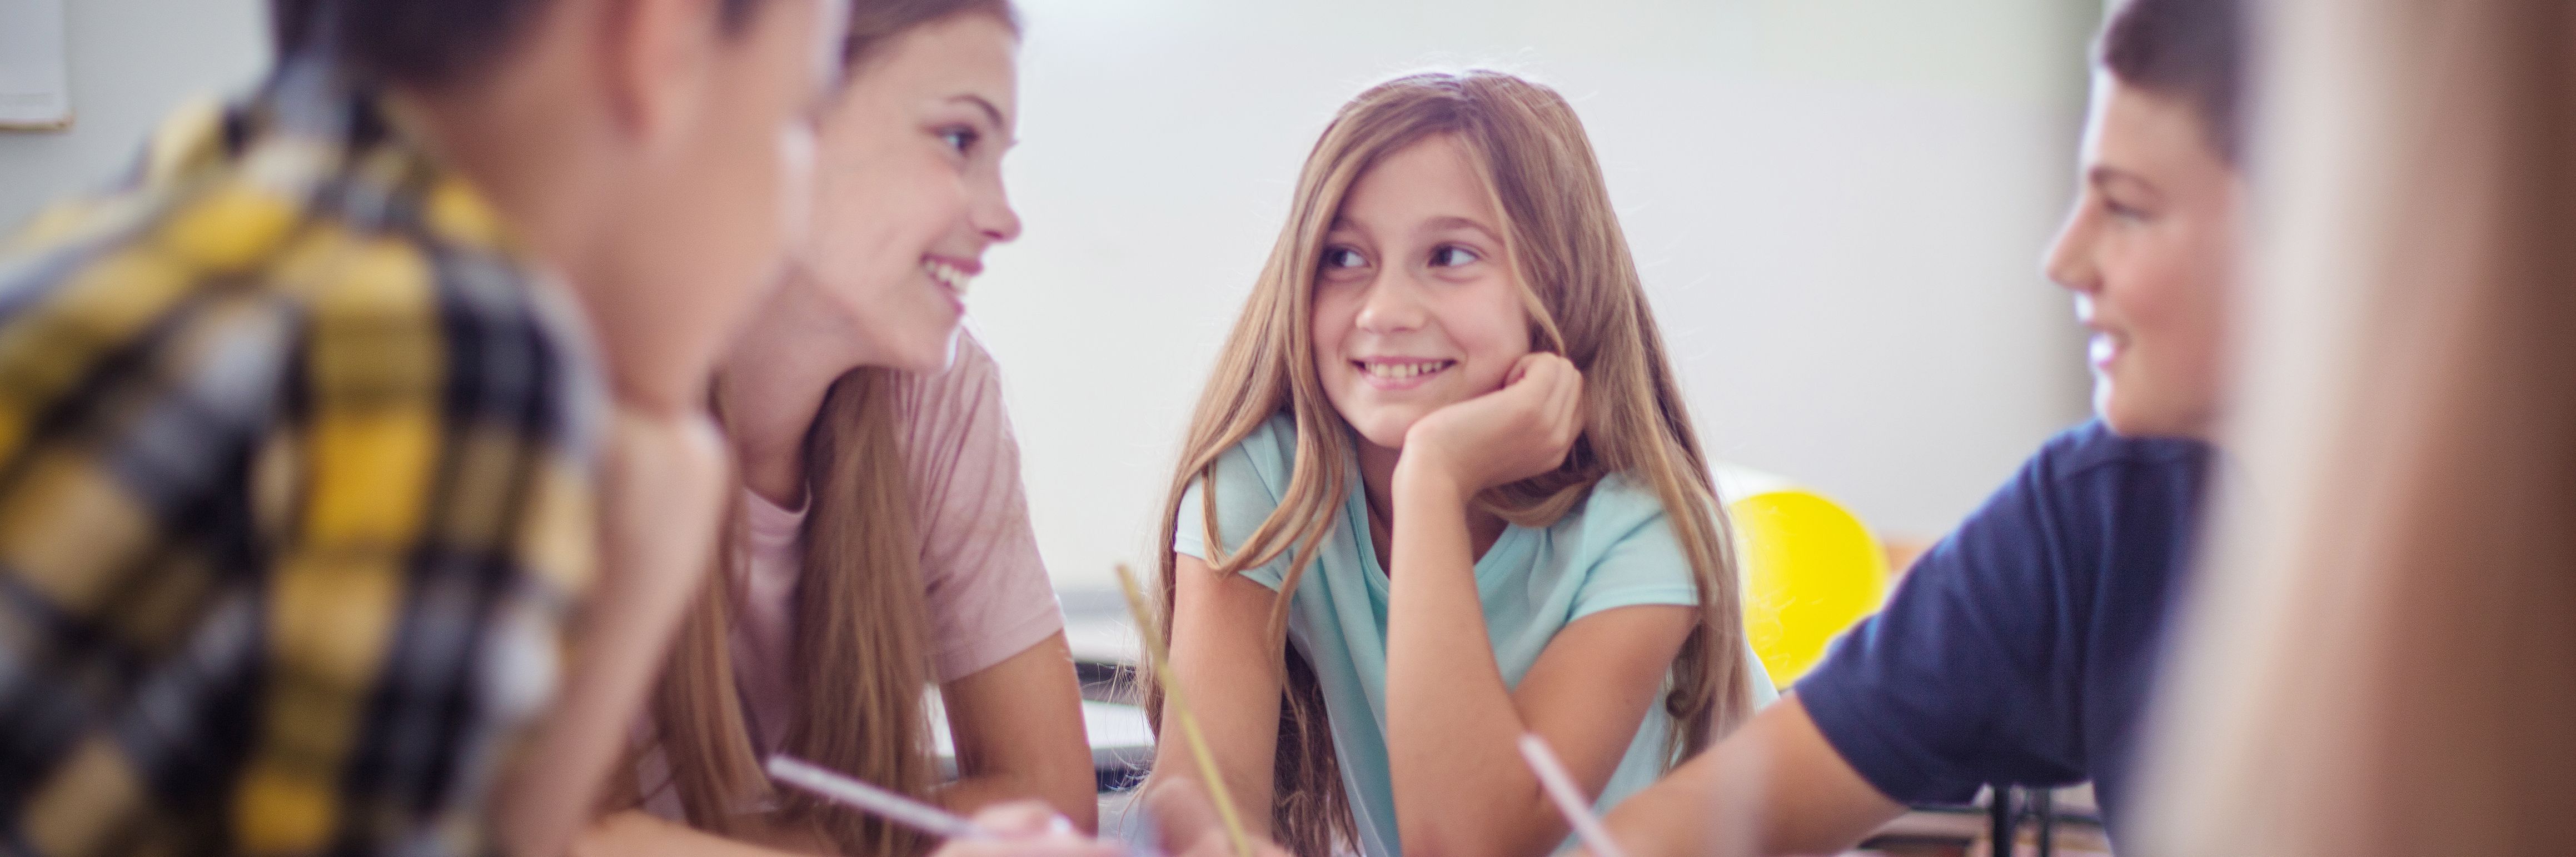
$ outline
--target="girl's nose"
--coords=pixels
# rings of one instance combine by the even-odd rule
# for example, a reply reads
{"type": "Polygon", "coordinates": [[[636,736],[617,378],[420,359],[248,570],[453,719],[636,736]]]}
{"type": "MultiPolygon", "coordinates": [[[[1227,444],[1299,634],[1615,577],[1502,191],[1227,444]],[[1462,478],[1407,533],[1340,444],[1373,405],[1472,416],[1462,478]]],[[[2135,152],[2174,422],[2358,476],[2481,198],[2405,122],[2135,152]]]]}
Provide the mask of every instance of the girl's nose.
{"type": "Polygon", "coordinates": [[[977,195],[972,215],[975,227],[992,243],[1007,243],[1016,239],[1022,232],[1022,221],[1009,201],[1005,190],[997,179],[990,187],[977,195]]]}
{"type": "Polygon", "coordinates": [[[1356,321],[1358,329],[1377,334],[1395,333],[1418,329],[1424,325],[1427,314],[1416,291],[1399,273],[1387,272],[1379,274],[1370,284],[1356,321]]]}

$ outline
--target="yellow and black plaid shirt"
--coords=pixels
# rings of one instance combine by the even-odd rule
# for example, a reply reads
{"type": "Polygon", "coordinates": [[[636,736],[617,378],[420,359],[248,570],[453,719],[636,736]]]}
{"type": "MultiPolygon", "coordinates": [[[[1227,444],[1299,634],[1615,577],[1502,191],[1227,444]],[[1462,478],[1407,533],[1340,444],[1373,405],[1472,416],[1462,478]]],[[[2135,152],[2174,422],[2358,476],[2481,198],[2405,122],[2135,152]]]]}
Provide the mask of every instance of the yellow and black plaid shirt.
{"type": "Polygon", "coordinates": [[[0,254],[0,854],[471,854],[490,848],[485,803],[499,763],[552,692],[564,623],[594,569],[594,437],[605,416],[604,391],[567,298],[523,264],[478,196],[394,130],[380,103],[288,71],[240,107],[183,110],[153,138],[130,187],[54,207],[0,254]]]}

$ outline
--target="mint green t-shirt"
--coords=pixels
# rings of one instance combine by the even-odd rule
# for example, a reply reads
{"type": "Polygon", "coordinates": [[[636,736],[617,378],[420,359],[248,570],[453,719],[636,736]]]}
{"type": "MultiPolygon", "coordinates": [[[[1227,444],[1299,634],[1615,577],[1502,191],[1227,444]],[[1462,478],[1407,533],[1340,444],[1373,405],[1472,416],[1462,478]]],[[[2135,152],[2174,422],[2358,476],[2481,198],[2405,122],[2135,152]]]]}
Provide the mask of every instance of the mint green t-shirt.
{"type": "MultiPolygon", "coordinates": [[[[1600,482],[1583,504],[1543,530],[1510,525],[1473,568],[1494,656],[1508,687],[1517,685],[1560,628],[1602,610],[1639,605],[1696,605],[1698,596],[1687,560],[1654,493],[1613,474],[1600,482]]],[[[1289,639],[1312,665],[1322,689],[1344,783],[1357,822],[1361,853],[1377,857],[1400,854],[1386,742],[1385,707],[1389,581],[1371,544],[1364,494],[1355,461],[1347,461],[1349,491],[1314,562],[1301,579],[1290,608],[1289,639]]],[[[1287,490],[1296,444],[1293,418],[1280,414],[1221,456],[1214,467],[1219,532],[1231,549],[1272,513],[1287,490]]],[[[1602,812],[1659,778],[1662,750],[1673,721],[1660,704],[1652,706],[1595,806],[1602,812]]],[[[1201,484],[1192,486],[1180,504],[1174,550],[1206,560],[1201,484]]],[[[1281,587],[1290,558],[1284,556],[1246,575],[1275,590],[1281,587]]],[[[1777,695],[1748,647],[1743,655],[1755,678],[1757,704],[1768,704],[1777,695]]]]}

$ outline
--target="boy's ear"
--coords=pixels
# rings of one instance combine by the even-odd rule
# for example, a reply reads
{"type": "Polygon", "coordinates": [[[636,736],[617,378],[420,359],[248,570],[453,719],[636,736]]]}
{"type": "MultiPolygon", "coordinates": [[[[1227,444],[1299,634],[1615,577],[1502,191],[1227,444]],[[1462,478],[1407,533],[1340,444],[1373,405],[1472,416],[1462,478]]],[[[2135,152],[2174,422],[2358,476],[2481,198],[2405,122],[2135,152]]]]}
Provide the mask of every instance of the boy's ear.
{"type": "Polygon", "coordinates": [[[718,0],[590,0],[599,4],[600,74],[608,99],[611,116],[621,134],[651,150],[670,146],[698,116],[712,82],[712,68],[723,37],[718,0]]]}

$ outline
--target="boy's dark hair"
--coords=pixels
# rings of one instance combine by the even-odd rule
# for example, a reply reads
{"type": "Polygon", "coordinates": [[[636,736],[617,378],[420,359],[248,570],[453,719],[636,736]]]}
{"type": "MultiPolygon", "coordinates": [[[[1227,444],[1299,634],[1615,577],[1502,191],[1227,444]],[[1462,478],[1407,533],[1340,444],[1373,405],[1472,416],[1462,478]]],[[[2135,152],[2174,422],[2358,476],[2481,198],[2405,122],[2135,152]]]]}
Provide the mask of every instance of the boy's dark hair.
{"type": "Polygon", "coordinates": [[[2098,41],[2098,63],[2124,83],[2186,101],[2202,122],[2207,142],[2227,163],[2238,164],[2243,142],[2242,106],[2246,73],[2247,11],[2238,0],[2126,0],[2113,12],[2098,41]]]}
{"type": "MultiPolygon", "coordinates": [[[[278,57],[286,58],[327,45],[333,62],[375,80],[426,86],[457,82],[499,57],[531,26],[552,0],[270,0],[272,40],[278,57]]],[[[728,29],[741,24],[758,0],[721,0],[721,18],[728,29]]]]}

